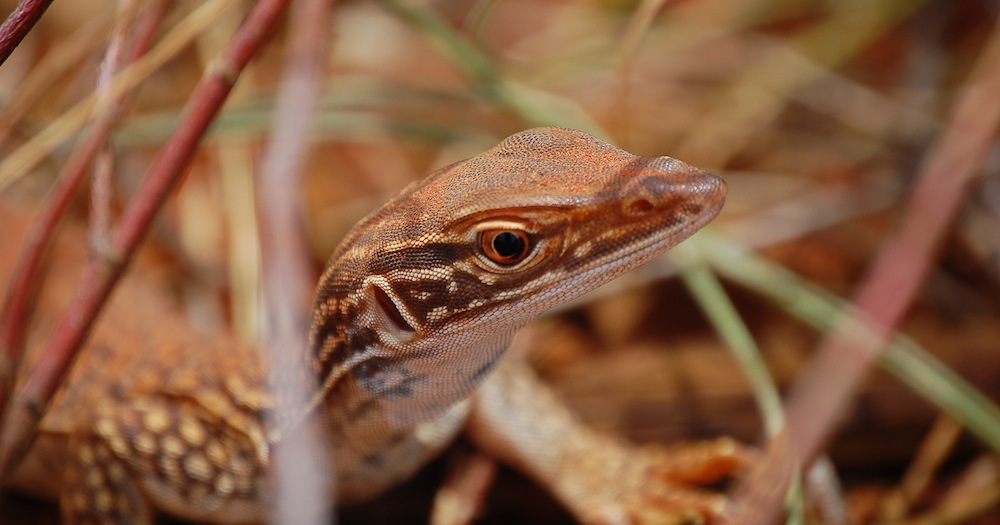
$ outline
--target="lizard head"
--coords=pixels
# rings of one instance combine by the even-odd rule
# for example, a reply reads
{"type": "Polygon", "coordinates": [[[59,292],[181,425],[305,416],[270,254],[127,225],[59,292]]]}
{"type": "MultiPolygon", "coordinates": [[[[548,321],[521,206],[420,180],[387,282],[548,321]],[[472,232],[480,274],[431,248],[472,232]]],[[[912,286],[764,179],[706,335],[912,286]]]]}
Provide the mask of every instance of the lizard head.
{"type": "MultiPolygon", "coordinates": [[[[515,332],[543,312],[583,294],[659,254],[694,233],[716,215],[724,203],[726,188],[722,178],[667,157],[639,157],[576,130],[540,128],[517,133],[483,154],[445,167],[410,187],[357,225],[334,254],[319,286],[312,338],[318,354],[340,353],[326,337],[339,330],[341,340],[354,330],[356,340],[365,344],[369,358],[408,361],[410,373],[425,369],[445,370],[456,391],[469,391],[501,354],[515,332]],[[336,328],[331,319],[354,325],[336,328]]],[[[346,346],[361,352],[359,342],[346,346]]]]}

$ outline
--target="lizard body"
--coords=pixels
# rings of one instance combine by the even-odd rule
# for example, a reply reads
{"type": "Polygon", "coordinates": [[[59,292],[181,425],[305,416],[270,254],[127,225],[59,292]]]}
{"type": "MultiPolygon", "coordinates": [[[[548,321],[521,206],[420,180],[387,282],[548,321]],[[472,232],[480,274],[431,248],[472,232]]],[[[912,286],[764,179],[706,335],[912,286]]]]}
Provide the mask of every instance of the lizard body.
{"type": "MultiPolygon", "coordinates": [[[[583,521],[626,522],[635,517],[616,507],[627,504],[600,496],[601,484],[627,480],[643,485],[652,464],[686,482],[704,474],[680,474],[686,467],[658,452],[636,455],[619,442],[582,429],[517,363],[497,365],[515,332],[545,311],[566,302],[665,251],[710,221],[724,204],[725,186],[720,178],[667,157],[637,157],[578,131],[541,127],[513,135],[485,153],[444,168],[409,187],[357,225],[334,252],[317,288],[308,352],[296,354],[317,376],[320,387],[311,406],[322,409],[331,450],[325,460],[336,469],[338,502],[368,499],[410,476],[466,426],[474,441],[548,485],[583,521]],[[567,480],[568,463],[584,456],[608,473],[590,483],[567,480]],[[534,402],[539,410],[503,421],[515,411],[531,411],[534,402]]],[[[181,328],[182,319],[162,314],[163,304],[143,300],[148,290],[120,290],[43,424],[40,436],[15,476],[15,486],[57,497],[67,521],[150,522],[156,509],[185,518],[224,522],[260,521],[266,518],[266,467],[270,446],[281,435],[268,435],[262,423],[270,405],[262,355],[225,337],[210,341],[181,328]],[[127,300],[137,307],[114,308],[127,300]]],[[[717,477],[741,462],[726,443],[699,461],[714,466],[705,478],[717,477]]],[[[711,514],[717,501],[681,492],[675,506],[691,505],[687,516],[711,514]]]]}

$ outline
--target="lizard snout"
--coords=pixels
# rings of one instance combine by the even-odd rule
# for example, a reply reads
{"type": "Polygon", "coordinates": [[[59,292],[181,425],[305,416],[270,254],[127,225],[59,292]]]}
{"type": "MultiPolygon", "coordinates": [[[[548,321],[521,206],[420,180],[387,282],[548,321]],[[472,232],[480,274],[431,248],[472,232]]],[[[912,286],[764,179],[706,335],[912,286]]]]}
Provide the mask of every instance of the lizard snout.
{"type": "Polygon", "coordinates": [[[658,164],[670,163],[666,170],[661,169],[655,174],[632,178],[622,192],[622,212],[625,216],[638,217],[669,212],[678,206],[695,207],[700,210],[707,207],[721,208],[727,189],[725,181],[720,177],[710,172],[694,169],[666,156],[655,159],[658,164]],[[686,169],[678,170],[678,165],[686,169]]]}

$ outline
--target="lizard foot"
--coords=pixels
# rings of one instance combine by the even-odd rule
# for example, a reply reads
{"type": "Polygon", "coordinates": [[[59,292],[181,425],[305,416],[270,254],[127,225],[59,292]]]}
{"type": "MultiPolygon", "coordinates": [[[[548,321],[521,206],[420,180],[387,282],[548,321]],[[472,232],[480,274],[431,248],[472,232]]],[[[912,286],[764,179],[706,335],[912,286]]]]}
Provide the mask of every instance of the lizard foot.
{"type": "Polygon", "coordinates": [[[718,482],[734,472],[748,465],[753,455],[750,449],[727,437],[716,440],[676,446],[669,448],[653,445],[626,449],[623,461],[607,484],[602,483],[607,489],[600,494],[590,493],[587,501],[577,500],[573,506],[584,522],[595,524],[631,524],[689,525],[706,523],[720,520],[727,502],[724,495],[700,487],[718,482]]]}
{"type": "Polygon", "coordinates": [[[752,450],[728,438],[671,447],[659,445],[633,446],[615,436],[597,431],[582,424],[534,374],[529,368],[521,363],[507,361],[483,384],[475,397],[466,432],[479,449],[520,469],[545,487],[582,522],[590,524],[691,524],[719,520],[726,504],[725,496],[703,488],[719,481],[750,463],[754,455],[752,450]]]}

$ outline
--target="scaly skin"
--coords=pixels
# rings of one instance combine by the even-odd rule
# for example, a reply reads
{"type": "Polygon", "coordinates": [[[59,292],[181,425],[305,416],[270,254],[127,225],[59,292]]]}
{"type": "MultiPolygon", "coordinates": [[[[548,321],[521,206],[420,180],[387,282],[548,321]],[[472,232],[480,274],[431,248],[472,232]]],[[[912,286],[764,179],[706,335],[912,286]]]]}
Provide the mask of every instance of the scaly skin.
{"type": "MultiPolygon", "coordinates": [[[[716,516],[722,499],[675,486],[716,479],[742,464],[744,455],[732,442],[721,441],[678,456],[659,449],[636,449],[583,428],[517,363],[498,364],[514,334],[537,316],[604,283],[675,245],[714,218],[724,202],[725,184],[718,177],[666,157],[637,157],[577,131],[544,127],[516,134],[483,154],[441,169],[406,190],[355,226],[332,256],[317,288],[309,351],[298,354],[321,385],[312,404],[325,412],[331,461],[337,472],[338,502],[367,500],[411,475],[445,446],[467,422],[471,437],[488,452],[521,468],[552,490],[580,519],[588,522],[679,521],[716,516]]],[[[118,291],[42,427],[41,435],[15,477],[14,486],[58,497],[69,522],[148,523],[158,510],[184,518],[224,522],[260,521],[266,518],[266,463],[275,437],[266,434],[262,421],[270,406],[261,354],[224,337],[210,340],[193,333],[149,288],[130,280],[118,291]]],[[[38,311],[52,311],[43,295],[38,311]]]]}

